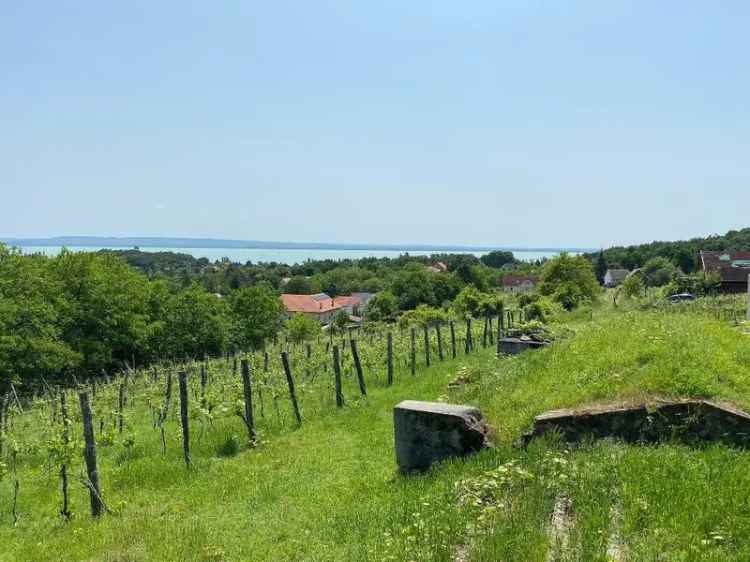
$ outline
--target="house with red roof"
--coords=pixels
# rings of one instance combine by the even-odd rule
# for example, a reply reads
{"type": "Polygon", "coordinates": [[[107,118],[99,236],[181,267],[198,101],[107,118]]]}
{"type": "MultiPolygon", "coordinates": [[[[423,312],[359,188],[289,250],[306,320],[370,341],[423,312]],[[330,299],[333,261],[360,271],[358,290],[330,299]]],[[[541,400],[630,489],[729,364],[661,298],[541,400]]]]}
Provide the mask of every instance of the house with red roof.
{"type": "Polygon", "coordinates": [[[295,314],[303,314],[314,317],[322,324],[328,324],[339,311],[344,311],[351,317],[359,315],[361,307],[366,303],[361,295],[370,295],[365,293],[346,296],[331,297],[325,293],[320,293],[311,295],[291,294],[282,294],[281,299],[285,307],[287,318],[291,318],[295,314]]]}
{"type": "Polygon", "coordinates": [[[504,290],[513,293],[526,293],[534,290],[538,282],[538,277],[530,275],[508,274],[503,277],[502,284],[504,290]]]}
{"type": "Polygon", "coordinates": [[[750,252],[726,251],[700,251],[700,259],[703,271],[707,273],[717,273],[721,279],[720,291],[723,293],[742,293],[748,291],[748,276],[750,276],[750,252]]]}

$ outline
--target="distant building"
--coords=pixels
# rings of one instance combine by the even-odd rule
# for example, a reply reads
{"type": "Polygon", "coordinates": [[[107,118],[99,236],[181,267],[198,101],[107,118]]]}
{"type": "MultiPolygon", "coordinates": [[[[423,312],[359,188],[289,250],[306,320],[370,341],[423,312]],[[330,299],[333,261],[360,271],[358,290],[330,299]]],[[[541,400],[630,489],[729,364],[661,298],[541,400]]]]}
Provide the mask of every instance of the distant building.
{"type": "Polygon", "coordinates": [[[315,318],[322,324],[330,323],[334,316],[341,308],[331,297],[324,293],[320,293],[314,295],[282,294],[281,298],[286,310],[287,318],[290,318],[296,314],[304,314],[315,318]]]}
{"type": "Polygon", "coordinates": [[[700,258],[702,268],[705,273],[718,273],[721,279],[720,291],[723,293],[740,293],[748,291],[748,277],[750,274],[750,252],[724,251],[700,251],[700,258]]]}
{"type": "Polygon", "coordinates": [[[502,283],[503,289],[512,293],[526,293],[534,290],[538,283],[538,278],[535,276],[527,275],[509,274],[504,277],[502,283]]]}
{"type": "Polygon", "coordinates": [[[630,271],[626,269],[608,269],[605,274],[604,279],[604,286],[609,288],[616,287],[622,284],[627,277],[629,275],[630,271]]]}
{"type": "Polygon", "coordinates": [[[328,324],[338,312],[344,311],[351,317],[360,317],[360,311],[373,295],[369,293],[357,293],[347,296],[331,297],[324,292],[312,295],[288,294],[282,294],[281,298],[286,310],[287,320],[296,314],[304,314],[315,318],[322,324],[328,324]]]}
{"type": "Polygon", "coordinates": [[[435,264],[428,266],[427,265],[427,270],[433,273],[447,273],[448,269],[447,265],[443,262],[436,262],[435,264]]]}

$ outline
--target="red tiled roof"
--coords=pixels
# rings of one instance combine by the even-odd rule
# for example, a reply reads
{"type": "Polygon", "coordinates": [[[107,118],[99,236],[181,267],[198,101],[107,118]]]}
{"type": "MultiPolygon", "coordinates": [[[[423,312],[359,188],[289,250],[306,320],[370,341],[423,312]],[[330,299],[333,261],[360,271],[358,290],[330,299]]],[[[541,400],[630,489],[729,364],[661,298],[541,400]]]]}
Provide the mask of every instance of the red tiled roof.
{"type": "Polygon", "coordinates": [[[339,296],[334,298],[334,302],[336,306],[344,307],[351,306],[357,306],[361,304],[361,300],[357,297],[353,296],[339,296]]]}
{"type": "Polygon", "coordinates": [[[718,272],[723,282],[746,283],[750,274],[750,252],[720,251],[702,251],[700,253],[703,270],[707,272],[718,272]]]}
{"type": "Polygon", "coordinates": [[[538,278],[534,276],[526,275],[506,275],[503,279],[503,286],[510,287],[522,285],[528,282],[534,285],[538,282],[538,278]]]}
{"type": "Polygon", "coordinates": [[[340,309],[342,305],[336,303],[332,298],[324,299],[316,298],[312,295],[282,294],[281,299],[287,311],[291,313],[299,312],[300,313],[311,313],[320,314],[340,309]]]}

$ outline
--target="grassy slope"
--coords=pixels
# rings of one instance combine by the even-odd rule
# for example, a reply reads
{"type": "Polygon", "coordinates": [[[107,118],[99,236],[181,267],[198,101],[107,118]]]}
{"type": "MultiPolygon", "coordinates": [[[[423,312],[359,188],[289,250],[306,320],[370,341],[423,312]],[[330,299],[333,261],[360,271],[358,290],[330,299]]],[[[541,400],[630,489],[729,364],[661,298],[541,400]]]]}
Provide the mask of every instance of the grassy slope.
{"type": "Polygon", "coordinates": [[[699,451],[681,446],[632,447],[603,442],[571,451],[553,442],[538,442],[522,452],[512,444],[536,414],[547,409],[610,399],[631,399],[654,393],[724,397],[750,408],[750,342],[745,335],[717,322],[683,315],[605,314],[594,321],[571,324],[576,333],[547,351],[496,361],[489,350],[421,371],[414,380],[405,375],[392,389],[374,388],[366,402],[351,403],[345,410],[307,421],[302,429],[271,435],[259,449],[223,459],[215,455],[215,440],[203,439],[194,452],[195,468],[188,473],[182,464],[176,434],[171,437],[169,455],[161,457],[157,439],[144,439],[130,462],[105,462],[101,475],[108,502],[121,512],[92,523],[84,513],[85,492],[77,485],[73,502],[79,513],[68,525],[53,516],[57,501],[55,472],[43,469],[21,493],[21,523],[12,529],[8,512],[9,483],[0,486],[0,560],[451,560],[458,546],[469,545],[468,556],[475,560],[546,560],[548,545],[546,529],[556,496],[572,497],[575,517],[569,559],[605,560],[613,505],[621,514],[620,536],[631,560],[750,560],[750,455],[715,445],[699,451]],[[403,398],[442,399],[479,405],[497,430],[497,448],[465,461],[448,462],[422,477],[397,477],[393,455],[391,407],[403,398]],[[471,382],[456,390],[447,390],[447,383],[458,375],[471,382]]]}

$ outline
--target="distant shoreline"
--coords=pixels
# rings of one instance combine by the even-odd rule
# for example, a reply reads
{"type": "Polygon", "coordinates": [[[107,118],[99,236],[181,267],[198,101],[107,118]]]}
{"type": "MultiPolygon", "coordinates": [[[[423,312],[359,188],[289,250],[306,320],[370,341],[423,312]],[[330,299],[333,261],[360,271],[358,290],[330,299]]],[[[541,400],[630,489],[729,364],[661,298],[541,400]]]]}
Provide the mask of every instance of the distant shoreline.
{"type": "Polygon", "coordinates": [[[61,246],[128,248],[170,247],[175,249],[184,248],[297,250],[385,251],[480,252],[498,251],[536,252],[571,252],[580,253],[597,251],[591,248],[557,247],[523,247],[475,245],[387,244],[296,242],[262,241],[200,238],[117,237],[67,236],[47,238],[0,238],[0,242],[12,246],[28,247],[61,246]]]}

